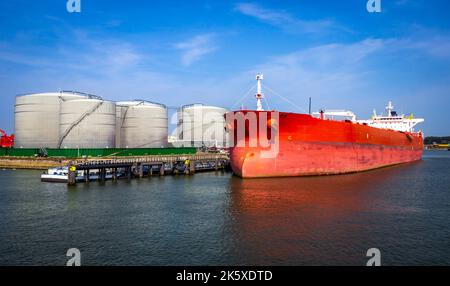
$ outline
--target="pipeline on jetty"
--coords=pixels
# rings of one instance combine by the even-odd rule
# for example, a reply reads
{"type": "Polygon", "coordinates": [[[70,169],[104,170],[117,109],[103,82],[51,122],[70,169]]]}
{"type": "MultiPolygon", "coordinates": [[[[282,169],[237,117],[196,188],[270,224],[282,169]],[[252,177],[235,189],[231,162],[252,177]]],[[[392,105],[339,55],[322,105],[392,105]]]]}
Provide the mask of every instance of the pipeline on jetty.
{"type": "Polygon", "coordinates": [[[182,174],[191,175],[198,171],[210,171],[225,170],[229,165],[229,158],[228,154],[198,154],[194,155],[186,155],[182,156],[174,155],[149,156],[130,158],[86,159],[88,160],[77,160],[69,162],[68,185],[76,185],[77,181],[77,172],[83,171],[84,182],[87,182],[91,180],[90,176],[91,170],[98,170],[98,181],[105,181],[107,173],[111,173],[111,179],[116,180],[121,177],[129,179],[135,177],[142,178],[148,176],[152,176],[156,174],[162,176],[166,174],[182,174]]]}

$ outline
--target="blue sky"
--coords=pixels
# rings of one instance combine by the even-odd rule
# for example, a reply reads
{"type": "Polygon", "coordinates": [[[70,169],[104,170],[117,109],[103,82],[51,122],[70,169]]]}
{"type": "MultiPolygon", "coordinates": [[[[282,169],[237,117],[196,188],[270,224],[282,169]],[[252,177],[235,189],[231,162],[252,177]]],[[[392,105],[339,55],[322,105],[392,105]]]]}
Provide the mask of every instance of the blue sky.
{"type": "Polygon", "coordinates": [[[237,109],[241,106],[254,107],[253,91],[248,92],[255,84],[254,76],[258,72],[264,73],[265,95],[270,108],[286,111],[305,112],[308,107],[308,97],[312,97],[314,109],[352,109],[360,118],[368,118],[375,107],[380,113],[390,99],[400,112],[426,118],[426,122],[419,127],[428,135],[450,135],[450,6],[450,1],[400,0],[382,0],[382,13],[367,13],[365,0],[331,1],[253,1],[131,1],[81,0],[81,13],[67,13],[65,0],[30,1],[26,0],[0,1],[0,128],[13,133],[14,97],[18,94],[47,91],[74,90],[97,94],[111,100],[146,99],[174,106],[198,102],[237,109]]]}

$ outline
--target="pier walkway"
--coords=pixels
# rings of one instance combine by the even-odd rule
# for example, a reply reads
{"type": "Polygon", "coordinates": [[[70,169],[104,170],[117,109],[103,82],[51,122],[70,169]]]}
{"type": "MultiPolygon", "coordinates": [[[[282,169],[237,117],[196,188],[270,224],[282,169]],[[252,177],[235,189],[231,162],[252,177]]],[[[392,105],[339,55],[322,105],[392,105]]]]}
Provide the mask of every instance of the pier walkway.
{"type": "Polygon", "coordinates": [[[77,181],[76,177],[78,171],[83,171],[84,177],[84,181],[90,181],[90,174],[93,169],[98,173],[98,181],[105,181],[108,173],[112,180],[116,180],[120,177],[124,177],[130,179],[134,177],[142,178],[143,177],[157,175],[163,176],[166,174],[193,174],[197,171],[203,171],[224,170],[229,164],[229,158],[228,154],[216,154],[204,153],[206,154],[182,155],[163,155],[145,156],[129,158],[119,157],[96,159],[92,159],[74,160],[69,163],[69,172],[68,185],[75,185],[77,181]]]}

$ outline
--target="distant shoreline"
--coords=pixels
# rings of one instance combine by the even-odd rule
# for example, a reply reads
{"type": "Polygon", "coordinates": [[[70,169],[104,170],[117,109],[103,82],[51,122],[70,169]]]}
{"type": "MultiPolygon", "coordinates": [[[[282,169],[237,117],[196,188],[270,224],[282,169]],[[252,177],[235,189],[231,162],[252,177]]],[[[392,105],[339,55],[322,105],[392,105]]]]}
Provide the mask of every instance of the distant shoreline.
{"type": "Polygon", "coordinates": [[[0,157],[0,168],[5,169],[23,169],[42,170],[46,170],[51,167],[68,165],[70,161],[66,159],[52,158],[43,158],[21,157],[0,157]]]}

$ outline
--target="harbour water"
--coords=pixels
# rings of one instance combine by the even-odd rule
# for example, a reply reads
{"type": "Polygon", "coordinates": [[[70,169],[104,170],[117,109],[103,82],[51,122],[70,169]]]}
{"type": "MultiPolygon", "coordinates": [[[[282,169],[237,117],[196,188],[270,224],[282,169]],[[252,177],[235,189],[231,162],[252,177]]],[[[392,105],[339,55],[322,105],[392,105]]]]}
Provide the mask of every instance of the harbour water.
{"type": "Polygon", "coordinates": [[[224,172],[200,173],[191,176],[168,176],[100,183],[96,182],[69,187],[64,184],[41,183],[39,179],[40,171],[13,170],[0,170],[0,265],[65,265],[67,248],[78,248],[81,252],[81,265],[366,265],[368,248],[380,248],[382,265],[450,265],[450,151],[425,151],[423,161],[356,174],[321,177],[259,179],[243,180],[224,172]]]}

